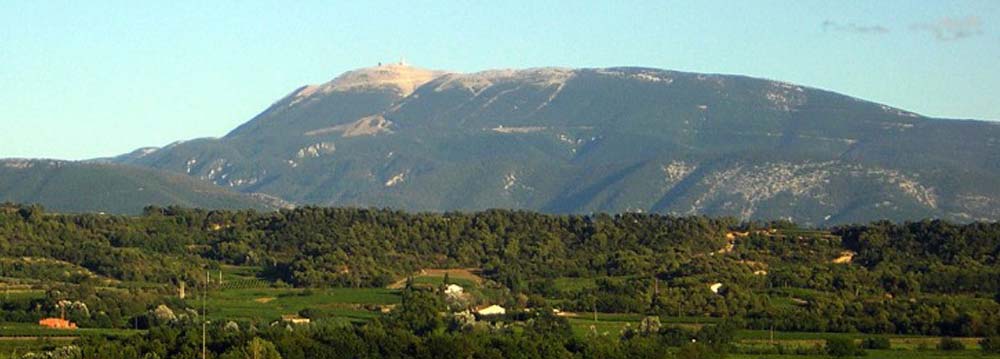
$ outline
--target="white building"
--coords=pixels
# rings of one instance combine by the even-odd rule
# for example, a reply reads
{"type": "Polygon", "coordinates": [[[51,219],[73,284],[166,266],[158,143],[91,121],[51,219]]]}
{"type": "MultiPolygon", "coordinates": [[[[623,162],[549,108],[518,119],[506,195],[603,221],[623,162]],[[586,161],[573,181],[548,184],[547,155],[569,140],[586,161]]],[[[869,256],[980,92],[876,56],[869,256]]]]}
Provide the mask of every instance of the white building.
{"type": "Polygon", "coordinates": [[[308,318],[304,318],[297,315],[292,314],[288,314],[286,315],[282,315],[282,321],[288,323],[299,325],[305,324],[309,324],[310,323],[310,319],[308,318]]]}
{"type": "Polygon", "coordinates": [[[506,309],[501,306],[493,304],[495,305],[484,306],[476,308],[476,313],[482,316],[493,315],[501,315],[506,313],[506,309]]]}
{"type": "Polygon", "coordinates": [[[453,284],[450,284],[445,288],[444,292],[447,296],[452,297],[460,297],[464,293],[464,289],[461,286],[453,284]]]}
{"type": "Polygon", "coordinates": [[[719,291],[723,285],[722,283],[715,283],[710,285],[710,290],[714,293],[718,294],[719,292],[719,291]]]}

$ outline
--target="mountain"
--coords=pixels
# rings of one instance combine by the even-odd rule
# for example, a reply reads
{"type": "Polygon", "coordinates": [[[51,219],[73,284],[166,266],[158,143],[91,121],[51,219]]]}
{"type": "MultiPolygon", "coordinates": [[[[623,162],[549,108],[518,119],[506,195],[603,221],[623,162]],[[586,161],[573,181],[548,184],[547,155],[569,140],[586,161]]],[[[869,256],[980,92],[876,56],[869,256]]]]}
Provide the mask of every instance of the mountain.
{"type": "Polygon", "coordinates": [[[269,210],[281,205],[280,201],[261,195],[246,195],[186,176],[158,170],[122,165],[49,160],[1,159],[0,164],[0,202],[37,203],[58,212],[101,212],[138,214],[147,205],[165,206],[172,205],[218,209],[250,208],[262,210],[269,210]]]}
{"type": "Polygon", "coordinates": [[[642,211],[681,214],[731,215],[747,219],[791,219],[801,223],[821,225],[886,218],[896,220],[935,217],[956,220],[994,220],[1000,216],[1000,127],[992,122],[937,119],[827,91],[782,82],[739,76],[690,73],[635,67],[582,69],[546,68],[489,71],[467,74],[436,71],[395,64],[350,71],[327,83],[298,88],[222,138],[206,138],[146,149],[116,158],[115,162],[182,173],[245,193],[266,193],[295,203],[340,206],[382,206],[412,210],[471,210],[489,208],[519,208],[559,213],[642,211]]]}

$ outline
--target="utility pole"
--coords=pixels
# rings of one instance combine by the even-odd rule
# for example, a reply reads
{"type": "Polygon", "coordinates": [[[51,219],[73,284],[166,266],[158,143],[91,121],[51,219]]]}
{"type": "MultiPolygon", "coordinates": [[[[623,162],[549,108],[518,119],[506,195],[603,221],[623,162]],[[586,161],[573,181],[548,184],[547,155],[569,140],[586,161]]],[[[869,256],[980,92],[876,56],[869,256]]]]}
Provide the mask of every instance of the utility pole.
{"type": "Polygon", "coordinates": [[[594,322],[596,323],[598,320],[596,302],[596,298],[595,296],[592,300],[593,318],[594,322]]]}
{"type": "Polygon", "coordinates": [[[210,279],[210,274],[208,270],[206,270],[206,281],[203,287],[202,300],[202,359],[207,359],[206,332],[207,325],[206,310],[206,301],[208,286],[208,282],[210,279]]]}

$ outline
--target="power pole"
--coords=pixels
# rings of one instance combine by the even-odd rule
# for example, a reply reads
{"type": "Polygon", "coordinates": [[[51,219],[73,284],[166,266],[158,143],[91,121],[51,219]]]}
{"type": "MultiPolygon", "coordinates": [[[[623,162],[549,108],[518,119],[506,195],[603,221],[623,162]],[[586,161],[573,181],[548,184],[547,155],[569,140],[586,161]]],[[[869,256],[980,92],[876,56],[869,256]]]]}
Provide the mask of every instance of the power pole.
{"type": "Polygon", "coordinates": [[[203,287],[202,300],[202,359],[207,359],[206,332],[207,327],[206,308],[206,301],[208,286],[208,282],[210,279],[210,273],[206,269],[206,281],[203,287]]]}
{"type": "Polygon", "coordinates": [[[592,304],[593,314],[593,318],[594,322],[597,322],[598,320],[596,302],[596,298],[594,298],[592,304]]]}

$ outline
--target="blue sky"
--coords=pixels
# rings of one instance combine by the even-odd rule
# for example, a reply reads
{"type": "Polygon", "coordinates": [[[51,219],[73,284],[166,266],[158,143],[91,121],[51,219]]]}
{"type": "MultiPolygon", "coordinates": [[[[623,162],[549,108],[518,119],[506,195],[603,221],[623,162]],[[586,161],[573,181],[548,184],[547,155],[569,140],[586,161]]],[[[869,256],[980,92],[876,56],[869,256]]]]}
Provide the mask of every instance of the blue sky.
{"type": "Polygon", "coordinates": [[[81,159],[120,154],[142,146],[161,146],[176,140],[223,135],[302,84],[325,82],[346,70],[404,58],[416,66],[457,71],[544,66],[595,67],[632,65],[690,71],[752,75],[827,89],[933,116],[1000,120],[1000,1],[919,0],[839,1],[749,1],[723,1],[225,1],[4,1],[0,8],[0,157],[35,157],[81,159]]]}

